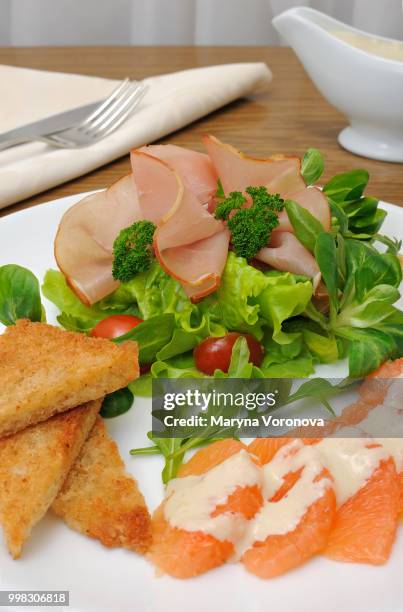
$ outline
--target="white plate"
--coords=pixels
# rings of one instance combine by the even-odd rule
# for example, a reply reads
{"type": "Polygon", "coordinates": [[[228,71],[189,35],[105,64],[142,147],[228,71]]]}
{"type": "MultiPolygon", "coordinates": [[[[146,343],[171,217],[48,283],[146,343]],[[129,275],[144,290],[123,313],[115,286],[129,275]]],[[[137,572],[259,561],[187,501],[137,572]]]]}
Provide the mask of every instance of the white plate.
{"type": "MultiPolygon", "coordinates": [[[[401,527],[390,560],[382,568],[338,563],[319,557],[294,571],[270,581],[263,581],[247,573],[240,564],[224,566],[193,580],[181,581],[166,577],[157,578],[152,567],[145,559],[124,550],[108,550],[100,544],[72,531],[50,513],[34,530],[20,560],[13,562],[0,542],[0,589],[70,590],[70,611],[87,612],[94,610],[152,612],[179,612],[186,609],[196,612],[216,611],[235,612],[265,612],[269,610],[280,612],[400,612],[403,608],[403,531],[401,527]]],[[[48,268],[54,267],[53,240],[61,214],[83,195],[75,195],[16,213],[0,220],[0,265],[15,263],[28,267],[41,279],[48,268]]],[[[151,510],[160,502],[163,492],[160,475],[162,465],[160,457],[130,458],[129,449],[146,444],[146,433],[150,428],[150,400],[136,399],[134,407],[123,416],[107,421],[108,428],[117,442],[128,470],[137,478],[151,510]]],[[[384,233],[403,239],[403,210],[389,204],[381,204],[389,213],[383,228],[384,233]]],[[[45,301],[48,318],[52,323],[56,314],[54,306],[45,301]]],[[[326,375],[341,376],[340,369],[327,368],[326,375]]]]}

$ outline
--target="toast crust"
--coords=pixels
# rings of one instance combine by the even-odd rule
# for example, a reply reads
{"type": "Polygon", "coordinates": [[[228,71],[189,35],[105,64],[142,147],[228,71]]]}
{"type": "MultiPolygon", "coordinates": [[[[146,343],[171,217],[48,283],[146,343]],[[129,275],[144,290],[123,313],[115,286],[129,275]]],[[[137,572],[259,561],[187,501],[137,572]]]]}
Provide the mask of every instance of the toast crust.
{"type": "Polygon", "coordinates": [[[127,474],[116,444],[109,436],[102,419],[98,415],[96,422],[75,463],[54,502],[52,508],[71,528],[89,537],[97,539],[106,547],[123,547],[143,554],[148,551],[151,543],[151,519],[143,497],[135,480],[127,474]]]}
{"type": "Polygon", "coordinates": [[[47,421],[28,428],[18,433],[0,440],[0,523],[3,529],[4,537],[11,555],[16,559],[20,556],[24,542],[28,539],[33,527],[44,515],[54,500],[93,426],[103,400],[97,400],[51,418],[47,421]]]}
{"type": "Polygon", "coordinates": [[[42,323],[33,323],[27,320],[20,320],[0,336],[0,437],[14,433],[36,423],[43,421],[57,413],[65,411],[101,397],[123,387],[138,377],[138,351],[136,342],[126,342],[118,345],[106,339],[92,338],[80,333],[70,332],[42,323]]]}

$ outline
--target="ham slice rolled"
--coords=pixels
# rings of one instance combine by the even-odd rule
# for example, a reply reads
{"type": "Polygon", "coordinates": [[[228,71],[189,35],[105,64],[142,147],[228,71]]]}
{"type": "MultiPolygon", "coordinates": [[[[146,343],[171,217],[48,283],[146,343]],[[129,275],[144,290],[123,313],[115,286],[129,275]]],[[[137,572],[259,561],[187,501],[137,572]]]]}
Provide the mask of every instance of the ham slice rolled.
{"type": "Polygon", "coordinates": [[[228,253],[229,233],[221,221],[216,220],[184,184],[178,174],[163,161],[140,151],[132,151],[132,163],[134,178],[138,193],[139,207],[144,218],[152,220],[157,226],[154,236],[154,250],[159,263],[168,274],[180,281],[191,299],[195,301],[215,290],[218,286],[228,253]]]}
{"type": "MultiPolygon", "coordinates": [[[[165,162],[178,174],[184,185],[188,190],[196,196],[200,203],[209,206],[213,199],[217,189],[217,181],[218,177],[215,169],[208,155],[188,149],[174,145],[169,144],[165,145],[151,145],[140,148],[139,151],[159,159],[165,162]]],[[[136,153],[133,150],[132,155],[136,153]]]]}
{"type": "Polygon", "coordinates": [[[145,219],[152,221],[157,227],[154,244],[157,257],[166,271],[181,282],[193,301],[213,291],[218,286],[228,251],[229,235],[222,222],[216,220],[207,210],[216,191],[217,176],[209,157],[205,154],[187,150],[171,145],[154,145],[131,153],[133,173],[122,178],[105,191],[90,195],[68,210],[62,218],[55,241],[55,254],[57,263],[71,288],[85,304],[91,305],[113,292],[120,285],[112,277],[113,244],[120,231],[138,220],[145,219]]]}
{"type": "Polygon", "coordinates": [[[54,250],[56,261],[67,282],[84,304],[91,305],[112,292],[120,285],[114,280],[112,274],[113,252],[113,244],[116,237],[122,229],[130,225],[141,218],[136,189],[132,174],[123,177],[106,190],[88,196],[70,208],[63,216],[59,226],[54,245],[54,250]]]}
{"type": "MultiPolygon", "coordinates": [[[[247,156],[231,146],[223,143],[213,136],[207,135],[202,140],[220,178],[226,194],[232,191],[239,191],[244,192],[248,186],[265,186],[269,193],[279,193],[283,199],[292,199],[305,208],[316,218],[321,222],[325,230],[329,230],[331,223],[331,214],[326,196],[318,189],[314,187],[307,187],[301,174],[300,161],[297,157],[287,157],[279,155],[264,159],[259,159],[247,156]]],[[[279,270],[302,274],[313,278],[315,287],[319,284],[320,276],[319,269],[314,257],[295,237],[287,214],[284,209],[279,215],[279,226],[273,231],[268,247],[261,250],[255,257],[279,270]]]]}
{"type": "MultiPolygon", "coordinates": [[[[299,158],[279,155],[264,159],[249,157],[211,136],[205,136],[204,141],[208,155],[172,145],[153,145],[131,152],[132,173],[122,178],[105,191],[90,195],[68,210],[62,218],[55,240],[55,257],[70,286],[85,304],[91,305],[113,292],[120,285],[112,277],[113,243],[121,230],[142,219],[153,221],[157,228],[154,237],[154,251],[162,267],[181,283],[190,299],[196,301],[214,291],[218,286],[227,257],[230,235],[224,223],[215,219],[213,211],[218,175],[226,193],[245,190],[248,185],[264,185],[271,192],[296,201],[320,220],[326,230],[330,228],[330,213],[326,197],[316,188],[307,188],[302,177],[299,158]]],[[[279,216],[279,225],[273,233],[269,245],[258,253],[257,258],[277,269],[307,275],[319,282],[319,271],[315,259],[295,238],[287,214],[283,211],[279,216]]]]}
{"type": "Polygon", "coordinates": [[[313,284],[315,291],[320,281],[321,275],[317,262],[314,257],[298,240],[295,235],[289,232],[277,232],[272,235],[269,246],[262,249],[256,254],[255,258],[271,266],[277,270],[289,272],[296,274],[305,275],[313,279],[313,284]]]}

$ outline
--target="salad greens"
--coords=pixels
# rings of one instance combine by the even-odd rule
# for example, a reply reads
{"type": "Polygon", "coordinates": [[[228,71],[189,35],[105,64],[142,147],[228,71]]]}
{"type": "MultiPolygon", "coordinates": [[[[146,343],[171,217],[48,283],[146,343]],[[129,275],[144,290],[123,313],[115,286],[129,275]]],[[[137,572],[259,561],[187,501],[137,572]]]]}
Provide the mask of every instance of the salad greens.
{"type": "Polygon", "coordinates": [[[351,377],[361,377],[378,367],[389,358],[401,356],[401,341],[403,330],[403,312],[392,305],[401,297],[398,288],[402,280],[402,271],[398,258],[391,253],[380,253],[370,244],[353,239],[346,240],[342,236],[323,233],[317,239],[315,253],[329,296],[330,311],[328,318],[316,312],[316,321],[329,336],[333,335],[344,341],[346,354],[349,360],[349,373],[351,377]]]}
{"type": "Polygon", "coordinates": [[[287,200],[285,203],[285,207],[290,221],[299,240],[309,251],[313,253],[315,248],[316,240],[319,234],[324,231],[322,224],[306,209],[301,206],[296,202],[292,200],[287,200]]]}
{"type": "Polygon", "coordinates": [[[134,397],[133,394],[129,388],[124,388],[118,390],[113,393],[106,395],[103,401],[100,413],[103,418],[111,418],[122,415],[129,410],[132,406],[134,397]]]}
{"type": "MultiPolygon", "coordinates": [[[[290,379],[310,376],[318,363],[331,364],[341,358],[348,358],[350,379],[360,379],[389,359],[403,356],[403,312],[396,305],[403,276],[398,256],[402,242],[379,233],[386,212],[379,208],[377,199],[364,194],[369,178],[366,170],[356,170],[334,176],[323,188],[331,209],[332,223],[329,233],[312,214],[293,200],[284,201],[261,186],[251,186],[246,190],[252,202],[250,208],[242,208],[246,201],[243,194],[233,191],[227,197],[218,179],[216,218],[225,219],[232,234],[233,251],[229,251],[219,288],[196,304],[190,301],[179,282],[167,274],[152,256],[150,246],[153,227],[137,224],[123,231],[115,241],[114,275],[122,281],[117,290],[91,307],[85,306],[75,295],[60,272],[48,269],[42,287],[43,295],[56,305],[60,312],[57,321],[66,329],[88,334],[102,319],[115,314],[131,314],[144,320],[126,334],[113,340],[118,343],[130,339],[138,341],[140,363],[150,369],[127,388],[107,397],[102,408],[103,417],[117,416],[129,409],[134,395],[151,396],[152,380],[156,378],[201,378],[207,376],[197,369],[192,350],[206,338],[224,336],[229,330],[252,334],[264,347],[264,358],[259,368],[251,363],[247,341],[241,336],[234,344],[228,373],[216,369],[213,377],[290,379]],[[285,208],[297,239],[315,256],[322,278],[318,288],[311,278],[269,269],[263,270],[251,265],[250,260],[262,246],[266,245],[271,231],[279,224],[275,213],[285,208]],[[128,242],[136,244],[136,249],[127,249],[128,242]]],[[[30,271],[17,265],[7,265],[0,268],[0,322],[10,326],[20,317],[35,321],[45,320],[38,282],[30,271]]],[[[208,430],[202,439],[196,436],[186,440],[157,438],[149,434],[153,446],[134,450],[131,454],[162,454],[165,458],[164,483],[175,475],[186,450],[220,438],[222,430],[208,430]]],[[[305,383],[291,396],[285,386],[283,402],[276,403],[276,407],[307,397],[315,397],[330,411],[328,397],[340,390],[340,385],[333,386],[327,381],[316,378],[305,383]]],[[[325,170],[323,156],[315,149],[309,149],[302,159],[301,172],[306,184],[313,185],[325,170]]]]}
{"type": "MultiPolygon", "coordinates": [[[[228,427],[221,428],[217,425],[210,425],[205,428],[201,437],[198,429],[197,434],[188,438],[156,438],[150,431],[147,435],[152,445],[131,450],[130,455],[148,455],[161,454],[165,461],[162,473],[162,479],[164,483],[175,477],[187,451],[221,439],[229,434],[236,435],[236,430],[230,431],[228,427]]],[[[330,413],[334,415],[333,410],[329,403],[329,399],[351,385],[351,381],[343,381],[334,385],[325,379],[315,378],[304,383],[294,392],[290,394],[291,388],[291,380],[282,380],[273,387],[278,393],[275,408],[269,409],[272,411],[306,398],[314,398],[320,401],[330,413]]],[[[258,378],[262,373],[249,362],[249,350],[245,338],[241,337],[234,344],[230,366],[228,373],[216,371],[215,376],[237,378],[258,378]]],[[[231,406],[215,407],[213,408],[215,416],[221,415],[225,417],[233,415],[231,406]]],[[[205,414],[207,415],[212,411],[210,407],[205,414]]],[[[250,416],[254,417],[254,412],[250,411],[250,416]]]]}
{"type": "MultiPolygon", "coordinates": [[[[284,203],[276,196],[271,196],[264,188],[252,187],[247,190],[252,200],[252,208],[240,209],[245,201],[243,194],[232,193],[226,198],[219,181],[217,217],[234,219],[243,210],[264,209],[272,214],[284,205],[298,240],[315,255],[322,277],[319,299],[316,295],[311,279],[286,272],[258,269],[233,251],[229,252],[219,288],[195,305],[189,300],[179,282],[165,273],[155,259],[147,269],[120,285],[116,291],[91,307],[83,305],[71,290],[60,272],[50,270],[46,273],[42,289],[44,295],[59,308],[58,322],[67,329],[88,333],[99,321],[113,314],[134,314],[144,321],[116,342],[134,338],[140,345],[140,364],[152,364],[150,371],[130,386],[135,394],[150,394],[152,377],[171,377],[204,376],[195,366],[192,351],[204,338],[224,336],[228,331],[251,333],[263,344],[265,355],[260,368],[253,367],[254,376],[277,377],[308,376],[314,372],[315,364],[335,362],[339,358],[348,357],[350,377],[362,377],[388,359],[402,355],[403,333],[403,313],[394,305],[400,296],[401,268],[397,255],[401,243],[378,232],[385,213],[379,209],[377,200],[363,194],[368,182],[368,173],[361,169],[335,176],[323,187],[332,209],[332,229],[326,233],[320,222],[296,202],[289,200],[284,203]]],[[[38,321],[43,317],[37,280],[30,272],[15,266],[4,266],[0,271],[0,320],[9,325],[22,315],[38,321]]],[[[309,149],[302,160],[302,173],[307,183],[314,183],[323,173],[323,158],[317,150],[309,149]]]]}
{"type": "Polygon", "coordinates": [[[325,164],[323,156],[317,149],[313,148],[309,148],[304,155],[302,159],[301,166],[301,173],[307,185],[312,185],[317,182],[322,175],[324,170],[325,164]]]}
{"type": "MultiPolygon", "coordinates": [[[[387,251],[382,253],[377,250],[373,241],[342,234],[334,230],[328,234],[312,215],[295,202],[287,201],[286,206],[297,238],[314,252],[326,290],[325,301],[329,304],[324,313],[315,295],[311,279],[275,270],[262,271],[250,265],[246,259],[229,252],[219,289],[196,304],[192,304],[177,281],[165,273],[155,260],[147,271],[120,285],[114,293],[90,308],[83,305],[68,287],[61,272],[47,271],[43,287],[44,295],[53,301],[62,312],[58,319],[60,324],[70,329],[88,331],[101,319],[115,313],[133,313],[145,321],[117,341],[136,339],[140,346],[140,363],[152,363],[151,372],[132,385],[135,393],[150,394],[152,377],[175,377],[205,376],[196,369],[191,350],[207,336],[219,337],[231,330],[253,334],[265,347],[265,356],[260,368],[254,368],[255,375],[270,377],[299,377],[312,375],[316,363],[331,363],[347,355],[350,377],[362,377],[389,358],[402,355],[403,327],[403,313],[393,305],[400,296],[398,288],[402,277],[400,263],[395,254],[394,241],[387,240],[387,251]]],[[[351,189],[342,191],[351,197],[361,193],[362,185],[356,186],[357,177],[354,173],[351,189]]]]}
{"type": "Polygon", "coordinates": [[[323,187],[323,191],[327,196],[333,216],[333,227],[344,236],[365,240],[371,239],[379,230],[386,216],[386,212],[378,207],[378,200],[372,197],[364,196],[364,191],[368,183],[369,175],[367,171],[359,169],[336,175],[323,187]]]}
{"type": "Polygon", "coordinates": [[[38,281],[32,272],[25,268],[14,264],[10,264],[0,267],[0,321],[5,325],[11,325],[21,318],[27,318],[33,321],[41,321],[43,318],[43,312],[38,281]]]}

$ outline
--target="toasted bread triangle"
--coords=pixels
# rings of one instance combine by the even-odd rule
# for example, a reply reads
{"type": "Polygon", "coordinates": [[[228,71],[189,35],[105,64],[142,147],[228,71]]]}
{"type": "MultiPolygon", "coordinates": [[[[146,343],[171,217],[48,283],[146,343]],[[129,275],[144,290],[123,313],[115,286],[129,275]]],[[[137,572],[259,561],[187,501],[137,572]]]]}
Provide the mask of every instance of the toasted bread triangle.
{"type": "Polygon", "coordinates": [[[18,433],[0,440],[0,522],[9,551],[14,558],[19,558],[24,543],[28,538],[34,525],[42,518],[54,500],[94,423],[102,401],[97,400],[51,418],[47,421],[28,428],[18,433]]]}
{"type": "Polygon", "coordinates": [[[107,547],[122,547],[142,553],[147,551],[151,542],[151,521],[144,499],[134,479],[126,473],[124,464],[119,454],[117,446],[108,434],[102,419],[98,417],[95,424],[76,461],[54,502],[52,508],[71,528],[90,537],[98,539],[107,547]]]}
{"type": "Polygon", "coordinates": [[[43,421],[55,414],[73,408],[124,387],[138,376],[138,352],[136,343],[128,342],[118,345],[108,340],[88,337],[83,334],[65,331],[43,323],[33,323],[22,319],[8,328],[4,334],[0,336],[0,437],[14,433],[38,422],[43,421]]]}

